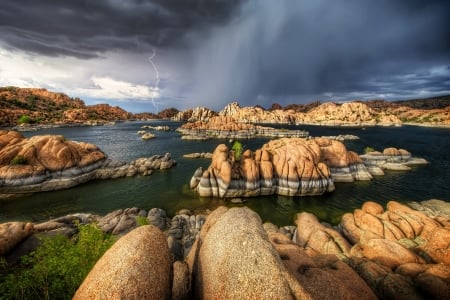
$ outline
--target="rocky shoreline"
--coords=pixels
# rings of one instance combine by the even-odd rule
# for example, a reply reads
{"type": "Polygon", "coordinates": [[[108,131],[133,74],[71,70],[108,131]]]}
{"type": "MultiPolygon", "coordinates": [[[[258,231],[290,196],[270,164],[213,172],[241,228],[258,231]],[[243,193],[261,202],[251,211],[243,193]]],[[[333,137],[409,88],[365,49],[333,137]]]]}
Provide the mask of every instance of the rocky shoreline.
{"type": "Polygon", "coordinates": [[[18,196],[25,194],[69,188],[92,180],[109,179],[129,176],[141,175],[146,176],[152,174],[153,170],[172,168],[176,163],[171,157],[170,152],[163,155],[156,155],[146,158],[140,158],[128,163],[111,160],[95,145],[81,142],[67,141],[63,136],[51,135],[35,136],[28,139],[16,131],[0,131],[0,199],[18,196]]]}
{"type": "Polygon", "coordinates": [[[96,264],[79,288],[73,299],[105,297],[115,299],[121,298],[160,299],[331,299],[447,299],[450,291],[450,203],[438,200],[430,200],[419,203],[412,203],[408,206],[394,201],[388,203],[386,209],[374,202],[366,202],[362,207],[344,215],[338,226],[322,223],[312,214],[304,212],[297,213],[295,224],[279,227],[270,223],[263,223],[258,215],[246,207],[220,207],[212,212],[194,213],[186,208],[170,219],[163,210],[156,208],[147,211],[137,208],[118,210],[103,216],[88,214],[72,214],[38,224],[14,222],[0,224],[0,253],[8,262],[13,263],[39,245],[38,236],[51,236],[58,233],[71,237],[76,231],[75,221],[82,224],[95,223],[105,232],[112,233],[121,237],[96,264]],[[150,225],[138,226],[138,218],[145,218],[150,225]]]}

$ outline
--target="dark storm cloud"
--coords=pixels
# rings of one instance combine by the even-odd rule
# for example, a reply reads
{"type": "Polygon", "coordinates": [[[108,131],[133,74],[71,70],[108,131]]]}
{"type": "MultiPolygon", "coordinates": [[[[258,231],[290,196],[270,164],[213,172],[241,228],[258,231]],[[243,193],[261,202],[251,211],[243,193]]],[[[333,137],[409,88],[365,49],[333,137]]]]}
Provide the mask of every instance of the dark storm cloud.
{"type": "Polygon", "coordinates": [[[226,103],[237,99],[243,104],[268,106],[275,101],[283,104],[335,99],[372,98],[400,99],[418,96],[430,96],[450,92],[450,30],[448,24],[450,9],[450,1],[392,0],[369,1],[364,0],[327,1],[323,0],[176,0],[131,1],[111,0],[96,1],[78,0],[65,1],[53,0],[3,0],[0,9],[0,46],[25,51],[34,55],[101,59],[109,51],[119,53],[121,57],[116,56],[100,69],[90,70],[86,74],[107,77],[134,83],[152,82],[153,70],[149,70],[148,57],[154,47],[157,51],[156,63],[166,76],[161,80],[161,99],[165,99],[165,106],[184,108],[203,105],[220,110],[226,103]],[[134,68],[122,74],[111,72],[120,68],[127,59],[134,68]]]}
{"type": "Polygon", "coordinates": [[[324,93],[339,94],[358,94],[373,98],[381,94],[397,97],[401,87],[412,93],[417,90],[428,90],[432,92],[449,90],[450,38],[448,23],[450,8],[449,1],[248,1],[237,16],[225,26],[211,30],[208,42],[200,49],[196,66],[196,76],[193,83],[196,87],[194,96],[207,102],[222,96],[221,104],[233,99],[269,105],[273,101],[283,102],[285,98],[303,100],[305,94],[320,97],[324,93]],[[444,67],[444,74],[430,74],[430,78],[422,82],[406,75],[427,72],[436,67],[444,67]]]}
{"type": "Polygon", "coordinates": [[[201,0],[159,0],[149,1],[141,0],[123,1],[119,0],[97,1],[73,0],[69,1],[49,0],[25,0],[21,1],[11,0],[5,0],[1,2],[0,17],[0,40],[13,47],[43,55],[69,55],[83,58],[97,56],[99,52],[119,49],[137,51],[151,47],[162,47],[174,45],[185,32],[199,26],[208,26],[224,22],[238,1],[218,0],[213,1],[201,0]]]}

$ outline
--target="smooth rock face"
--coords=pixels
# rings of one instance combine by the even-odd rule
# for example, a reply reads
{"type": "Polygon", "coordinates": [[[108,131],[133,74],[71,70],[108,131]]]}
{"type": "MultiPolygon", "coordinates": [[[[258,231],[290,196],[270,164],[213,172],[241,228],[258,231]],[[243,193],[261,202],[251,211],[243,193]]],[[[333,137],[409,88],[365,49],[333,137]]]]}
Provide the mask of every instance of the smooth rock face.
{"type": "Polygon", "coordinates": [[[259,216],[248,208],[219,208],[208,217],[193,251],[189,254],[188,261],[192,273],[194,273],[194,298],[207,299],[289,299],[298,298],[311,299],[310,295],[304,290],[286,270],[279,256],[270,243],[261,223],[259,216]]]}
{"type": "Polygon", "coordinates": [[[102,256],[88,275],[74,295],[73,299],[171,299],[170,269],[172,265],[167,245],[165,236],[158,228],[151,225],[145,225],[137,228],[121,238],[102,256]]]}

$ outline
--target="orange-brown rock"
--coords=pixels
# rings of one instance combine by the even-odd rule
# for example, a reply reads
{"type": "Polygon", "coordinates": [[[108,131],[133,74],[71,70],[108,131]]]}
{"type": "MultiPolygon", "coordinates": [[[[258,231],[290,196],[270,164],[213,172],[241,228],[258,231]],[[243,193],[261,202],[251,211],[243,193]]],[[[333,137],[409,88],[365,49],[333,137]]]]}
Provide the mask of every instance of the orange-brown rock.
{"type": "Polygon", "coordinates": [[[151,225],[146,225],[137,228],[121,238],[105,253],[95,265],[76,292],[73,299],[171,299],[171,268],[172,264],[165,235],[156,227],[151,225]]]}
{"type": "Polygon", "coordinates": [[[65,140],[64,136],[52,135],[35,136],[30,138],[26,138],[16,133],[12,133],[7,131],[0,131],[0,142],[4,145],[0,150],[0,177],[6,185],[10,180],[12,180],[45,174],[46,171],[54,172],[61,171],[75,167],[79,168],[83,168],[102,160],[107,156],[93,144],[65,140]]]}
{"type": "Polygon", "coordinates": [[[214,152],[210,167],[200,175],[201,171],[197,169],[191,181],[191,188],[196,189],[201,196],[227,197],[252,196],[275,194],[291,196],[318,195],[334,190],[334,180],[338,181],[344,176],[351,181],[369,179],[364,174],[371,177],[360,161],[356,154],[347,150],[341,142],[322,138],[318,139],[282,138],[270,141],[254,152],[247,150],[243,153],[240,161],[236,161],[233,151],[229,150],[227,146],[223,144],[219,145],[214,152]],[[362,168],[353,168],[360,165],[362,168]]]}
{"type": "Polygon", "coordinates": [[[319,254],[333,254],[340,257],[349,256],[350,254],[351,245],[335,230],[322,224],[318,221],[317,217],[309,213],[304,212],[297,214],[296,220],[297,228],[296,242],[304,248],[310,248],[319,254]]]}
{"type": "MultiPolygon", "coordinates": [[[[387,209],[383,212],[382,207],[372,202],[365,203],[362,209],[356,209],[353,214],[344,214],[340,225],[341,233],[354,245],[351,251],[351,256],[364,257],[392,268],[408,263],[424,264],[424,262],[450,265],[450,233],[443,216],[439,215],[436,220],[407,206],[391,200],[387,205],[387,209]]],[[[424,284],[428,281],[429,275],[423,275],[424,284]]]]}
{"type": "Polygon", "coordinates": [[[318,255],[311,258],[306,253],[300,245],[294,243],[284,235],[279,233],[271,233],[269,236],[270,241],[279,254],[284,264],[288,270],[314,299],[377,299],[372,291],[353,269],[333,255],[318,255]]]}
{"type": "Polygon", "coordinates": [[[19,222],[9,222],[0,224],[0,256],[4,256],[7,254],[16,246],[22,241],[33,233],[34,227],[33,229],[33,224],[29,223],[19,222]]]}

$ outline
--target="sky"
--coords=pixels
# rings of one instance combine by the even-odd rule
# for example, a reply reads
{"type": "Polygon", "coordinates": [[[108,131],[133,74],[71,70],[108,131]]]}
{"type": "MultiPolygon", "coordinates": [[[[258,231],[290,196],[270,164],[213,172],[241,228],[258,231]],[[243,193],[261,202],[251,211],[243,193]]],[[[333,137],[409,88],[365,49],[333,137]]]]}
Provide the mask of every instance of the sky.
{"type": "Polygon", "coordinates": [[[0,6],[0,86],[39,87],[81,98],[88,104],[106,103],[119,106],[131,112],[158,112],[165,108],[174,107],[180,110],[200,106],[221,110],[228,102],[237,101],[243,106],[259,105],[267,107],[276,102],[282,105],[309,103],[313,101],[333,101],[378,99],[393,100],[420,98],[450,94],[450,4],[449,0],[437,1],[405,0],[342,0],[131,0],[70,0],[2,0],[0,6]]]}

